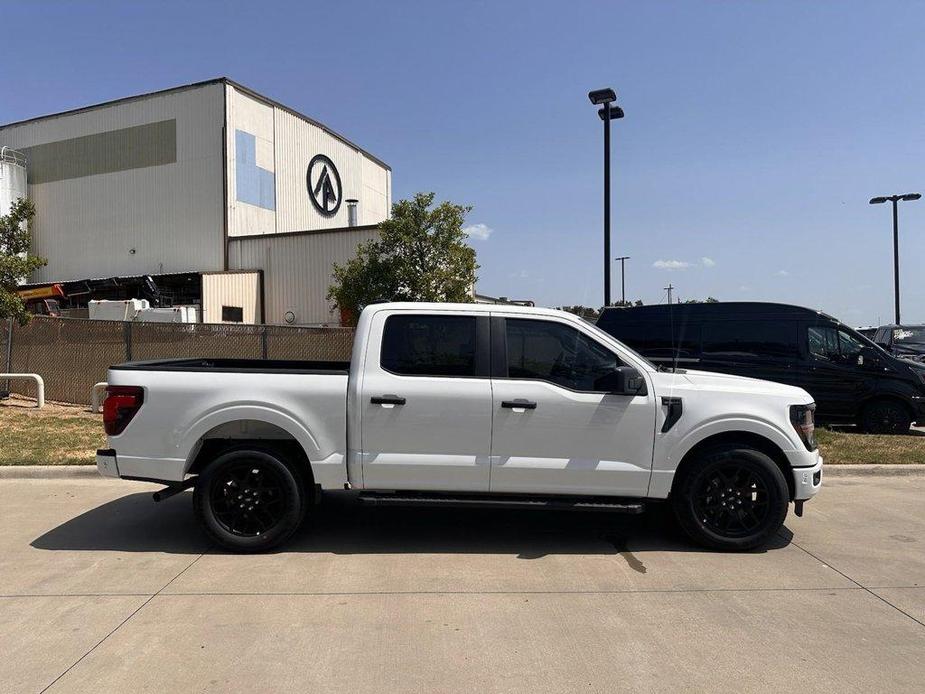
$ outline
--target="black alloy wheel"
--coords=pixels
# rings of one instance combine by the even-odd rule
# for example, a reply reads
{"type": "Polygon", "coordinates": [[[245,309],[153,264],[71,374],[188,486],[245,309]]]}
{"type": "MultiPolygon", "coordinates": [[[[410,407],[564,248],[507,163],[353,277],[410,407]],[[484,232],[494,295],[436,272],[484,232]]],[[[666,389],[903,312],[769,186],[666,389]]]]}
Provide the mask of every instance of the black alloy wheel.
{"type": "Polygon", "coordinates": [[[862,414],[861,427],[865,432],[877,434],[907,434],[911,425],[911,417],[908,411],[901,403],[889,400],[876,400],[865,406],[862,414]]]}
{"type": "Polygon", "coordinates": [[[770,511],[769,494],[765,481],[751,470],[735,464],[731,463],[716,468],[708,475],[702,476],[694,498],[695,508],[704,526],[719,534],[729,537],[741,537],[750,535],[765,522],[770,511]]]}
{"type": "Polygon", "coordinates": [[[242,460],[226,467],[212,479],[210,487],[210,504],[216,520],[228,532],[239,537],[257,537],[266,533],[283,521],[285,514],[285,482],[276,469],[265,465],[260,461],[242,460]]]}
{"type": "Polygon", "coordinates": [[[293,534],[303,520],[307,504],[303,490],[305,486],[299,472],[275,451],[251,448],[238,448],[221,454],[204,468],[196,484],[193,498],[196,515],[205,531],[214,542],[230,550],[238,552],[254,552],[266,550],[283,542],[293,534]]]}
{"type": "Polygon", "coordinates": [[[737,551],[752,549],[765,545],[782,526],[788,511],[790,494],[786,479],[780,468],[767,454],[750,446],[733,444],[720,446],[699,453],[695,459],[686,463],[671,492],[670,500],[679,524],[689,537],[704,546],[716,549],[737,551]]]}

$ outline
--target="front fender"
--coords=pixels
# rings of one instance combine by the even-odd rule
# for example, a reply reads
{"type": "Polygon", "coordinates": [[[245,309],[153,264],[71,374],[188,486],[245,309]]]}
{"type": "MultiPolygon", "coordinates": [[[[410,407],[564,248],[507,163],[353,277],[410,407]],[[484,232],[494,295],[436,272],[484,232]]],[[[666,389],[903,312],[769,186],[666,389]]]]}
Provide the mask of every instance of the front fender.
{"type": "Polygon", "coordinates": [[[797,450],[789,434],[778,426],[765,420],[741,415],[719,417],[702,422],[686,431],[671,432],[666,436],[656,435],[655,452],[649,490],[649,496],[653,498],[667,498],[671,488],[675,473],[681,461],[695,446],[716,435],[743,432],[762,437],[775,445],[785,454],[797,450]]]}

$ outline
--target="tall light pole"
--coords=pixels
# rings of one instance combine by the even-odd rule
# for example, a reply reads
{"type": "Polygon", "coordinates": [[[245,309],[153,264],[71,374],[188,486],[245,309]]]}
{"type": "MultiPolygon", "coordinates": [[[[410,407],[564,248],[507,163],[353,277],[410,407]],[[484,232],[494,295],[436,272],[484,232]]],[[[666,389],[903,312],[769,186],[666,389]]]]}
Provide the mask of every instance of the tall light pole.
{"type": "Polygon", "coordinates": [[[604,124],[604,306],[609,306],[611,294],[610,225],[610,198],[611,194],[610,173],[610,121],[624,117],[624,112],[619,106],[611,104],[616,100],[616,95],[613,89],[606,88],[589,92],[588,96],[592,104],[602,106],[598,113],[604,124]]]}
{"type": "Polygon", "coordinates": [[[892,202],[893,224],[894,277],[894,295],[895,325],[901,324],[900,313],[900,291],[899,268],[898,233],[898,201],[915,201],[921,198],[921,194],[917,193],[908,193],[895,195],[875,197],[869,200],[869,204],[881,204],[888,201],[892,202]]]}
{"type": "Polygon", "coordinates": [[[621,304],[625,306],[626,305],[625,292],[625,261],[631,258],[628,256],[621,256],[614,259],[621,262],[621,304]]]}

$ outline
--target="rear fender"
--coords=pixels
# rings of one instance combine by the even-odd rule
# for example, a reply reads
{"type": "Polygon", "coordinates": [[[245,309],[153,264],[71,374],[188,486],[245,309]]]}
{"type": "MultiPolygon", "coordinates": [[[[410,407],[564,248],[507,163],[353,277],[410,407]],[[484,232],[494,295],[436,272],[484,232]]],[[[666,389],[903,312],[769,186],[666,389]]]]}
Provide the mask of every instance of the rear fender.
{"type": "Polygon", "coordinates": [[[186,460],[184,473],[188,472],[198,452],[201,441],[209,432],[221,425],[247,420],[263,422],[280,428],[294,438],[303,449],[314,470],[314,462],[322,460],[323,454],[318,445],[317,440],[310,430],[289,414],[283,411],[264,406],[254,405],[231,405],[209,413],[198,420],[179,436],[179,455],[186,460]]]}

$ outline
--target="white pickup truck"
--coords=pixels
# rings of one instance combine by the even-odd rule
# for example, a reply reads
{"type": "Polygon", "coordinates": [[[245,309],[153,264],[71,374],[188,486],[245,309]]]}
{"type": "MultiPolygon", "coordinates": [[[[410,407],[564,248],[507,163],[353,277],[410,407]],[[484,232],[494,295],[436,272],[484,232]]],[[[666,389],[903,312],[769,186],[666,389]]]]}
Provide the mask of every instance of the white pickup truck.
{"type": "Polygon", "coordinates": [[[661,371],[618,341],[573,314],[547,309],[471,304],[386,303],[369,306],[361,313],[350,363],[201,359],[125,363],[110,368],[104,414],[109,448],[97,452],[97,466],[103,476],[165,483],[156,500],[192,487],[195,511],[209,537],[234,551],[262,551],[289,538],[325,490],[356,490],[362,501],[380,504],[499,505],[641,512],[646,501],[669,500],[682,528],[697,542],[717,549],[742,550],[761,546],[782,526],[792,500],[797,510],[820,490],[822,461],[814,439],[812,398],[802,389],[770,382],[697,371],[661,371]]]}

